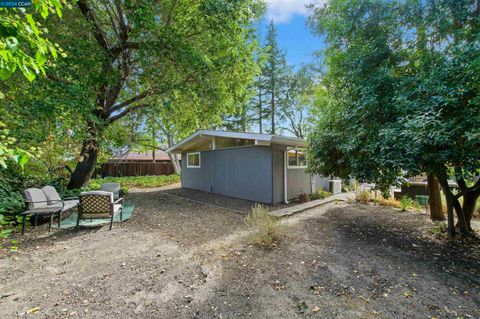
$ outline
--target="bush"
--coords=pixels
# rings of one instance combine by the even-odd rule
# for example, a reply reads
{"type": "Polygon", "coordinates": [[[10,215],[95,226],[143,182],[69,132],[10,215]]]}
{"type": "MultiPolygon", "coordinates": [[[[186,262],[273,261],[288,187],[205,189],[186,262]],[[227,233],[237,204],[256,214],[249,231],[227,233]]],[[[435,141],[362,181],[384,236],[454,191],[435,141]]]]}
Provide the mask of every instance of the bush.
{"type": "Polygon", "coordinates": [[[362,191],[357,192],[355,196],[356,201],[363,204],[366,204],[372,200],[372,196],[371,192],[366,190],[362,190],[362,191]]]}
{"type": "Polygon", "coordinates": [[[301,192],[298,197],[298,200],[302,203],[309,202],[310,200],[310,199],[309,195],[303,192],[301,192]]]}
{"type": "Polygon", "coordinates": [[[402,196],[400,199],[400,207],[402,211],[406,211],[408,209],[412,208],[417,209],[419,208],[419,204],[414,200],[411,198],[407,196],[402,196]]]}
{"type": "Polygon", "coordinates": [[[401,208],[401,204],[400,201],[396,200],[395,198],[391,197],[387,199],[382,196],[377,201],[378,204],[382,206],[388,206],[397,208],[401,208]]]}
{"type": "Polygon", "coordinates": [[[252,208],[252,212],[245,218],[245,223],[250,227],[255,229],[254,233],[249,236],[249,242],[258,246],[268,248],[273,248],[281,239],[284,235],[284,228],[279,222],[279,218],[269,215],[266,208],[261,205],[257,204],[252,208]]]}
{"type": "Polygon", "coordinates": [[[129,188],[153,188],[160,187],[176,183],[180,181],[180,177],[177,173],[172,175],[150,176],[142,176],[120,177],[110,177],[93,179],[88,183],[88,189],[95,190],[100,189],[101,185],[105,183],[116,182],[120,184],[122,189],[126,194],[129,188]]]}
{"type": "Polygon", "coordinates": [[[319,190],[310,194],[309,196],[311,200],[315,200],[322,199],[326,198],[332,195],[331,193],[322,189],[319,190]]]}

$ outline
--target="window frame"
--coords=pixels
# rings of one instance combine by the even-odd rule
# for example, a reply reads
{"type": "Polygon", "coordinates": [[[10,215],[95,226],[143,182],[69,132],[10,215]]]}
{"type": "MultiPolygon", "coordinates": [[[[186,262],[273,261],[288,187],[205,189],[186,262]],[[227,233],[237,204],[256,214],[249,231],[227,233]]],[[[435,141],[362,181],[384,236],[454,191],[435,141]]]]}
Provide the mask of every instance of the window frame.
{"type": "Polygon", "coordinates": [[[201,152],[190,152],[192,153],[187,153],[186,160],[187,168],[201,168],[201,152]],[[190,165],[189,162],[189,156],[193,156],[191,155],[198,155],[198,166],[194,165],[190,165]]]}
{"type": "Polygon", "coordinates": [[[294,148],[294,149],[287,150],[286,154],[287,168],[290,169],[306,169],[308,165],[307,164],[306,155],[306,151],[298,148],[294,148]],[[296,151],[295,152],[296,165],[290,165],[289,156],[288,158],[288,153],[292,151],[296,151]],[[299,164],[299,160],[298,153],[300,151],[304,154],[305,158],[305,165],[300,166],[299,164]]]}

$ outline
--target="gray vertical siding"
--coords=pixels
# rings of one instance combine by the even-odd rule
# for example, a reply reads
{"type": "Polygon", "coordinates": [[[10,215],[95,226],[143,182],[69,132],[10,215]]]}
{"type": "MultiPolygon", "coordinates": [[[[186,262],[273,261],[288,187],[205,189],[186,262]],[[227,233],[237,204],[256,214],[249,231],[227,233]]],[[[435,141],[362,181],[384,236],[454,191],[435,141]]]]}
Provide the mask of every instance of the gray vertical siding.
{"type": "Polygon", "coordinates": [[[210,192],[213,187],[213,154],[209,151],[202,151],[200,157],[201,155],[201,168],[187,168],[187,159],[186,153],[182,154],[182,159],[181,163],[182,167],[182,172],[181,177],[182,187],[201,190],[210,192]]]}
{"type": "Polygon", "coordinates": [[[311,182],[310,175],[304,169],[296,168],[295,169],[291,168],[287,168],[287,185],[288,199],[292,199],[298,197],[299,194],[303,192],[307,194],[311,192],[311,182]]]}
{"type": "Polygon", "coordinates": [[[273,182],[273,204],[280,203],[284,201],[284,153],[287,147],[279,145],[274,145],[272,146],[273,182]]]}
{"type": "MultiPolygon", "coordinates": [[[[205,191],[270,204],[282,203],[284,199],[284,156],[285,146],[274,145],[270,147],[264,146],[256,146],[214,150],[201,152],[201,168],[187,168],[186,153],[182,154],[182,174],[181,178],[183,187],[205,191]]],[[[320,189],[329,190],[328,179],[318,175],[311,176],[303,169],[295,169],[289,168],[287,172],[287,183],[288,199],[295,199],[302,192],[308,193],[320,189]]]]}
{"type": "Polygon", "coordinates": [[[186,168],[186,154],[182,154],[182,187],[214,192],[220,194],[270,204],[273,198],[272,155],[271,147],[259,146],[248,147],[214,150],[201,152],[201,168],[186,168]]]}

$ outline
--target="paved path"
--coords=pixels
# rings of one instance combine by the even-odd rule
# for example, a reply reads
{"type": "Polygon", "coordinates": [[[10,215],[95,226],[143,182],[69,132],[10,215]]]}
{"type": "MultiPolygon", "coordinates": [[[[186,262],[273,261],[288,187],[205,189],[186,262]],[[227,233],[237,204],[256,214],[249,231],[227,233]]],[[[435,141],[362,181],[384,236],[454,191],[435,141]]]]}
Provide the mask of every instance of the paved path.
{"type": "Polygon", "coordinates": [[[341,193],[329,197],[324,199],[315,200],[301,204],[296,205],[277,210],[268,212],[272,216],[279,217],[283,217],[292,215],[315,207],[337,201],[348,201],[354,199],[354,193],[341,193]]]}

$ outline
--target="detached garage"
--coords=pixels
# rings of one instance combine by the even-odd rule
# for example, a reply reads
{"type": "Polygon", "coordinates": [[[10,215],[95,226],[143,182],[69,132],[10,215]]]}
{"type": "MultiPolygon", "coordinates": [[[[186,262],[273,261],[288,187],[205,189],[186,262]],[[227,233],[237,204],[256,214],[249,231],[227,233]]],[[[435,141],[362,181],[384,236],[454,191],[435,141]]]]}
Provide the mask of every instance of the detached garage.
{"type": "Polygon", "coordinates": [[[269,204],[276,204],[296,198],[302,192],[309,193],[320,188],[329,189],[329,179],[315,175],[311,175],[306,172],[305,141],[298,138],[263,134],[200,130],[168,149],[167,152],[181,154],[182,174],[181,179],[182,187],[216,193],[233,197],[269,204]]]}

